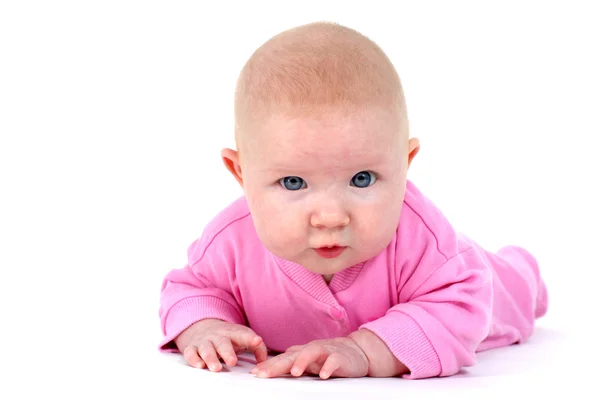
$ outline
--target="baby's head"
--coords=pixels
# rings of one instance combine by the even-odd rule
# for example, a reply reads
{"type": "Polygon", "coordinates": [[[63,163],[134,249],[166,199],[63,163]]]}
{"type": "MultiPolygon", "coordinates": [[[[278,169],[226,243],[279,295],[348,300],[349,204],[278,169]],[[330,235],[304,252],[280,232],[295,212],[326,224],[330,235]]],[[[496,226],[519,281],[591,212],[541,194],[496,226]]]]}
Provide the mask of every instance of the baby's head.
{"type": "Polygon", "coordinates": [[[235,134],[237,150],[223,149],[222,156],[225,164],[243,188],[259,237],[269,251],[280,257],[297,263],[327,278],[344,269],[375,256],[390,243],[398,224],[405,192],[407,169],[420,147],[417,139],[409,139],[407,114],[400,80],[392,64],[377,45],[354,30],[330,23],[316,23],[298,27],[276,35],[256,50],[244,67],[239,77],[235,102],[235,134]],[[344,252],[333,258],[324,258],[314,249],[330,245],[345,246],[344,252]]]}

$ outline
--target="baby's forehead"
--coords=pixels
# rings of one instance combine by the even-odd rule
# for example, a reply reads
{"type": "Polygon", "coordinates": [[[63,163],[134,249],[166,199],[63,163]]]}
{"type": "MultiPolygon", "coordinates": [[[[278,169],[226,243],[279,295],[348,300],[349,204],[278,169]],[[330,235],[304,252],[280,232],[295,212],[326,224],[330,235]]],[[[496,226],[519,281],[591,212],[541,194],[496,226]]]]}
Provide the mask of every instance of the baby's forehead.
{"type": "Polygon", "coordinates": [[[366,109],[348,114],[333,110],[306,116],[300,116],[281,114],[274,114],[265,120],[263,124],[257,130],[259,135],[264,140],[275,142],[286,143],[291,140],[300,141],[307,141],[311,145],[315,141],[322,142],[335,141],[349,146],[359,144],[363,141],[382,140],[390,138],[398,133],[400,127],[398,119],[393,113],[376,109],[366,109]]]}
{"type": "Polygon", "coordinates": [[[393,135],[379,130],[371,130],[366,126],[362,126],[309,123],[283,124],[278,130],[276,125],[271,125],[269,129],[258,135],[262,138],[252,146],[255,153],[253,159],[262,169],[271,171],[302,170],[306,171],[315,170],[351,170],[368,166],[374,168],[387,163],[394,158],[393,149],[398,147],[398,142],[392,139],[393,135]]]}
{"type": "Polygon", "coordinates": [[[376,169],[381,168],[389,164],[393,159],[389,153],[380,155],[364,153],[358,153],[341,156],[333,152],[326,154],[322,151],[316,150],[299,153],[292,150],[288,153],[271,153],[259,158],[260,169],[269,172],[281,172],[298,173],[300,172],[309,174],[321,172],[329,173],[334,172],[340,172],[344,173],[352,171],[367,169],[376,169]]]}

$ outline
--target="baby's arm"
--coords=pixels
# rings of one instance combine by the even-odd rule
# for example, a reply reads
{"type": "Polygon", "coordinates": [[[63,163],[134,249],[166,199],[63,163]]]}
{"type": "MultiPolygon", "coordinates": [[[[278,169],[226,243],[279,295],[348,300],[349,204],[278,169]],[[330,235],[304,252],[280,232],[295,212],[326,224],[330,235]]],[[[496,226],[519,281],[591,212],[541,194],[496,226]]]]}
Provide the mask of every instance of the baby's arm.
{"type": "Polygon", "coordinates": [[[402,375],[409,372],[408,368],[392,353],[385,343],[377,335],[366,329],[359,329],[348,336],[356,343],[364,353],[368,360],[368,369],[367,376],[374,377],[392,377],[402,375]]]}
{"type": "Polygon", "coordinates": [[[227,248],[229,241],[219,237],[215,238],[205,235],[200,239],[194,242],[188,251],[188,263],[184,268],[171,270],[164,279],[161,291],[160,316],[164,338],[159,349],[166,352],[181,352],[189,365],[200,368],[208,368],[212,371],[217,372],[222,370],[221,358],[229,367],[238,363],[237,353],[246,350],[253,352],[258,363],[267,360],[267,349],[261,337],[246,325],[242,310],[240,306],[238,289],[231,279],[234,268],[227,248]]]}
{"type": "Polygon", "coordinates": [[[244,315],[236,297],[236,287],[231,284],[229,271],[234,267],[228,265],[226,243],[218,237],[204,236],[192,244],[188,251],[188,263],[184,268],[171,270],[165,277],[161,288],[159,313],[163,337],[159,350],[175,353],[178,349],[174,341],[183,331],[198,321],[206,319],[217,319],[234,324],[245,325],[244,315]]]}
{"type": "MultiPolygon", "coordinates": [[[[413,379],[453,375],[463,367],[475,365],[475,353],[478,346],[485,338],[490,326],[492,311],[492,287],[491,272],[488,261],[475,247],[469,248],[446,260],[437,266],[419,265],[406,286],[414,288],[410,294],[401,296],[399,304],[389,309],[385,315],[360,327],[358,332],[364,329],[371,331],[383,342],[396,359],[406,366],[403,376],[413,379]]],[[[389,366],[381,366],[382,370],[388,371],[389,366]]]]}

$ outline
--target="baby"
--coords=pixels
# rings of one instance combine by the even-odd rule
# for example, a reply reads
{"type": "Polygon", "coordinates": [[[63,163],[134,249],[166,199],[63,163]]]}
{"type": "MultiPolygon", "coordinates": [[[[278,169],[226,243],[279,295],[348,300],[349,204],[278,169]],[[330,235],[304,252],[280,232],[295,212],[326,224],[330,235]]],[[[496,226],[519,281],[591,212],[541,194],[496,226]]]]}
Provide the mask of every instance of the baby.
{"type": "Polygon", "coordinates": [[[235,150],[223,149],[222,162],[245,191],[243,196],[225,207],[205,228],[201,236],[188,248],[188,265],[169,272],[162,283],[159,314],[164,337],[158,348],[165,352],[181,352],[189,365],[214,371],[237,364],[239,352],[250,351],[258,363],[250,372],[259,377],[317,375],[324,379],[331,377],[401,377],[413,379],[453,375],[476,362],[476,352],[522,342],[531,336],[535,320],[547,312],[547,293],[534,257],[522,247],[506,246],[493,253],[456,231],[438,208],[407,177],[407,171],[421,147],[417,138],[409,138],[408,118],[401,82],[391,62],[376,44],[356,31],[333,23],[312,23],[277,34],[254,52],[240,73],[235,96],[235,150]]]}

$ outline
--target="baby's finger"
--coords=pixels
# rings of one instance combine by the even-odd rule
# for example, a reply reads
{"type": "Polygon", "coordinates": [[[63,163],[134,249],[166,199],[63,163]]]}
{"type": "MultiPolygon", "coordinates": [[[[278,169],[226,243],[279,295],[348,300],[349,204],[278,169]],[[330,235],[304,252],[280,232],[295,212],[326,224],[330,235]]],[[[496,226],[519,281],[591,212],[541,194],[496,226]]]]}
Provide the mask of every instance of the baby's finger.
{"type": "Polygon", "coordinates": [[[312,362],[314,363],[309,364],[305,371],[305,374],[316,375],[317,377],[320,373],[321,367],[322,367],[322,363],[318,364],[320,363],[312,362]]]}
{"type": "Polygon", "coordinates": [[[203,361],[205,362],[209,369],[214,372],[218,372],[223,368],[217,356],[213,343],[209,341],[203,341],[198,347],[198,352],[203,361]]]}
{"type": "Polygon", "coordinates": [[[266,346],[261,337],[256,336],[253,340],[253,341],[250,347],[252,349],[256,359],[257,363],[260,363],[265,361],[268,360],[268,351],[266,346]]]}
{"type": "Polygon", "coordinates": [[[263,378],[269,378],[284,375],[289,373],[292,366],[295,360],[297,353],[283,353],[264,362],[256,366],[251,372],[258,377],[263,378]]]}
{"type": "Polygon", "coordinates": [[[327,379],[330,377],[341,367],[342,363],[341,357],[338,353],[333,353],[326,359],[320,371],[319,375],[321,379],[327,379]]]}
{"type": "Polygon", "coordinates": [[[184,358],[190,366],[202,369],[205,368],[206,364],[204,362],[200,357],[198,353],[198,349],[195,345],[190,345],[185,348],[183,354],[184,358]]]}
{"type": "Polygon", "coordinates": [[[224,361],[227,365],[231,366],[235,366],[238,360],[232,344],[229,338],[223,336],[213,342],[217,353],[224,361]]]}
{"type": "Polygon", "coordinates": [[[305,347],[305,345],[295,345],[286,349],[286,352],[296,352],[302,350],[303,347],[305,347]]]}
{"type": "Polygon", "coordinates": [[[309,365],[313,363],[320,365],[327,359],[328,353],[324,347],[320,346],[307,346],[301,351],[297,353],[297,356],[293,366],[291,369],[291,375],[298,376],[302,375],[309,365]]]}
{"type": "Polygon", "coordinates": [[[244,349],[248,349],[252,347],[252,343],[256,341],[258,337],[262,341],[261,337],[249,329],[239,329],[230,333],[230,339],[233,344],[240,348],[244,349]]]}
{"type": "Polygon", "coordinates": [[[230,337],[233,344],[242,349],[249,350],[253,352],[258,363],[268,360],[268,352],[266,346],[263,341],[261,337],[249,329],[241,329],[237,331],[232,333],[230,337]]]}

